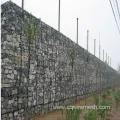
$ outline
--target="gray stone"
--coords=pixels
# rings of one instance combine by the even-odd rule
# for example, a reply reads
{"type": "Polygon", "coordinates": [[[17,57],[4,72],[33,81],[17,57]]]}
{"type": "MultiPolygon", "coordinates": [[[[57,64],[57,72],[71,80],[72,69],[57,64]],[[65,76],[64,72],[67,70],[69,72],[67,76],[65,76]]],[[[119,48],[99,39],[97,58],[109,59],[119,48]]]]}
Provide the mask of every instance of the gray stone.
{"type": "Polygon", "coordinates": [[[9,73],[12,73],[12,70],[9,70],[9,73]]]}
{"type": "Polygon", "coordinates": [[[28,106],[30,107],[31,106],[31,102],[28,102],[28,106]]]}
{"type": "Polygon", "coordinates": [[[14,71],[14,75],[17,75],[17,71],[15,69],[14,71]]]}
{"type": "Polygon", "coordinates": [[[30,79],[32,80],[35,79],[35,75],[30,75],[30,79]]]}
{"type": "Polygon", "coordinates": [[[18,112],[14,112],[14,116],[17,116],[18,114],[18,112]]]}
{"type": "Polygon", "coordinates": [[[8,76],[6,77],[10,79],[12,77],[10,75],[6,75],[8,76]]]}
{"type": "Polygon", "coordinates": [[[13,104],[14,102],[14,100],[9,100],[8,102],[9,104],[13,104]]]}
{"type": "Polygon", "coordinates": [[[14,74],[11,74],[11,79],[14,79],[14,74]]]}
{"type": "Polygon", "coordinates": [[[43,93],[41,91],[40,96],[43,96],[43,93]]]}
{"type": "Polygon", "coordinates": [[[33,105],[36,105],[36,100],[34,100],[33,105]]]}
{"type": "Polygon", "coordinates": [[[14,118],[10,118],[10,120],[14,120],[14,118]]]}
{"type": "Polygon", "coordinates": [[[8,41],[12,41],[12,35],[7,35],[6,37],[8,41]]]}
{"type": "Polygon", "coordinates": [[[1,22],[1,25],[4,25],[5,23],[5,21],[3,19],[1,22]]]}
{"type": "Polygon", "coordinates": [[[44,104],[48,103],[48,99],[44,99],[44,104]]]}
{"type": "Polygon", "coordinates": [[[7,57],[6,59],[5,57],[4,62],[6,62],[6,63],[10,61],[7,57]]]}
{"type": "Polygon", "coordinates": [[[17,89],[13,90],[12,91],[12,95],[17,94],[17,89]]]}
{"type": "Polygon", "coordinates": [[[20,98],[19,97],[18,103],[22,103],[24,101],[20,98]]]}
{"type": "Polygon", "coordinates": [[[10,87],[12,85],[8,84],[2,84],[2,87],[10,87]]]}
{"type": "Polygon", "coordinates": [[[27,78],[24,78],[24,82],[27,83],[27,78]]]}
{"type": "Polygon", "coordinates": [[[7,70],[6,68],[5,73],[8,73],[8,69],[7,70]]]}
{"type": "Polygon", "coordinates": [[[10,29],[15,30],[15,27],[13,27],[10,29]]]}
{"type": "Polygon", "coordinates": [[[13,115],[11,112],[9,115],[10,118],[14,116],[13,115]]]}

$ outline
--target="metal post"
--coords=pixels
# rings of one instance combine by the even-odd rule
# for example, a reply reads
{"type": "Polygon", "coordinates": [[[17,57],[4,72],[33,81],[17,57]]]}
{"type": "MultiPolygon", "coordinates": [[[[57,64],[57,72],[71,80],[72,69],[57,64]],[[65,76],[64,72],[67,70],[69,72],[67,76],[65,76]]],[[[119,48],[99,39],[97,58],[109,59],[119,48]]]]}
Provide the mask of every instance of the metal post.
{"type": "Polygon", "coordinates": [[[24,0],[22,0],[22,9],[24,9],[24,0]]]}
{"type": "Polygon", "coordinates": [[[103,51],[103,63],[104,61],[104,49],[103,51]]]}
{"type": "Polygon", "coordinates": [[[79,19],[77,17],[77,45],[78,43],[78,21],[79,19]]]}
{"type": "Polygon", "coordinates": [[[87,50],[88,52],[88,48],[89,40],[89,30],[87,30],[87,50]]]}
{"type": "Polygon", "coordinates": [[[106,64],[107,62],[107,52],[106,54],[106,64]]]}
{"type": "Polygon", "coordinates": [[[110,59],[110,67],[111,65],[111,57],[110,59]]]}
{"type": "Polygon", "coordinates": [[[108,57],[108,66],[109,64],[109,55],[108,57]]]}
{"type": "Polygon", "coordinates": [[[95,57],[96,47],[96,39],[94,39],[94,55],[95,57]]]}
{"type": "Polygon", "coordinates": [[[99,45],[99,58],[100,60],[101,49],[101,45],[99,45]]]}
{"type": "Polygon", "coordinates": [[[116,1],[116,5],[118,10],[119,20],[120,18],[120,11],[119,8],[120,10],[119,5],[118,3],[120,3],[116,0],[114,1],[116,1]]]}
{"type": "Polygon", "coordinates": [[[100,56],[101,52],[100,54],[101,49],[100,40],[100,32],[99,35],[99,58],[100,60],[100,56]]]}
{"type": "Polygon", "coordinates": [[[58,17],[58,30],[60,33],[60,0],[59,0],[59,4],[58,17]]]}

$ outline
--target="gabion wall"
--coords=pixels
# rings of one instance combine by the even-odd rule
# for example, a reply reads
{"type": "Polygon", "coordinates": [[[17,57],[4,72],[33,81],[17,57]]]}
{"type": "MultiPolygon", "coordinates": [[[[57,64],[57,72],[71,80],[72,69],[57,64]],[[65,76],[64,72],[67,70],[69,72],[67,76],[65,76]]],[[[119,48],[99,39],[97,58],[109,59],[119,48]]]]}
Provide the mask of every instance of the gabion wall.
{"type": "Polygon", "coordinates": [[[2,120],[24,120],[26,116],[30,117],[39,113],[49,112],[53,110],[55,106],[67,104],[73,101],[91,93],[98,90],[105,89],[112,86],[120,83],[120,77],[115,70],[100,60],[72,41],[61,33],[46,24],[40,20],[36,18],[27,12],[22,10],[19,6],[9,1],[5,3],[1,6],[2,10],[1,15],[1,32],[2,30],[1,39],[1,51],[2,61],[1,65],[2,69],[2,76],[1,83],[2,85],[1,90],[1,94],[2,120]],[[36,36],[35,37],[30,45],[30,49],[29,49],[24,26],[29,19],[37,22],[36,36]]]}

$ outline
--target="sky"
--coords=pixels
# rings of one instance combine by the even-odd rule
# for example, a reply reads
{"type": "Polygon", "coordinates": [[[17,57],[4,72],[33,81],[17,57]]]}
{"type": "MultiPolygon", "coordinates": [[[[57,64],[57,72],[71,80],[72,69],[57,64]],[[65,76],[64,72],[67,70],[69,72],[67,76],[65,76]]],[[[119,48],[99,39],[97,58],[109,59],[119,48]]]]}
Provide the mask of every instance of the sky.
{"type": "MultiPolygon", "coordinates": [[[[111,67],[115,68],[116,70],[119,62],[120,64],[120,35],[117,28],[114,17],[112,11],[109,1],[110,0],[61,0],[61,23],[60,28],[62,29],[59,31],[68,37],[73,41],[76,42],[76,32],[77,22],[76,18],[79,18],[79,36],[78,40],[79,40],[78,44],[84,48],[86,49],[87,30],[89,30],[89,52],[93,54],[94,54],[94,39],[96,39],[96,56],[99,57],[99,41],[100,39],[101,49],[101,60],[103,60],[103,50],[104,48],[105,54],[107,53],[111,59],[111,67]]],[[[56,29],[58,29],[58,10],[59,0],[24,0],[24,9],[31,13],[38,18],[41,18],[41,20],[56,29]]],[[[20,6],[21,6],[21,1],[23,0],[11,0],[15,3],[20,6]]],[[[111,0],[116,14],[118,16],[117,12],[115,8],[115,0],[111,0]]],[[[1,0],[1,4],[7,1],[9,0],[1,0]]],[[[120,27],[120,21],[119,17],[117,17],[118,22],[120,27]]],[[[118,0],[119,4],[119,9],[120,7],[120,0],[118,0]]],[[[106,54],[105,56],[104,58],[106,58],[106,54]]]]}

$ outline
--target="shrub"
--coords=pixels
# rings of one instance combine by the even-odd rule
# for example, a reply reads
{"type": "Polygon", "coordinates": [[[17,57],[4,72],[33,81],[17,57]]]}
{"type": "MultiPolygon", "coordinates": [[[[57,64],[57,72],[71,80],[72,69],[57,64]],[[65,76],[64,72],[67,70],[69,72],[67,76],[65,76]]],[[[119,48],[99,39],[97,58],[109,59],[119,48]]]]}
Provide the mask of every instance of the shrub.
{"type": "Polygon", "coordinates": [[[115,93],[115,87],[113,87],[112,90],[113,93],[115,93]]]}
{"type": "Polygon", "coordinates": [[[86,116],[84,116],[84,120],[97,120],[97,111],[93,110],[91,112],[90,110],[86,116]]]}
{"type": "Polygon", "coordinates": [[[115,94],[114,96],[116,104],[116,109],[118,106],[119,101],[120,103],[120,90],[118,90],[115,94]]]}
{"type": "Polygon", "coordinates": [[[66,120],[79,120],[79,118],[81,111],[80,109],[66,109],[66,120]]]}
{"type": "Polygon", "coordinates": [[[111,95],[110,94],[110,91],[108,89],[106,92],[107,96],[111,95]]]}
{"type": "Polygon", "coordinates": [[[99,102],[99,98],[96,94],[94,97],[93,95],[95,105],[98,106],[99,102]]]}
{"type": "MultiPolygon", "coordinates": [[[[112,109],[110,109],[98,109],[98,115],[104,120],[106,116],[106,113],[112,109]]],[[[107,101],[101,101],[103,102],[99,105],[102,106],[110,106],[110,108],[111,108],[110,102],[109,104],[107,101]]]]}
{"type": "Polygon", "coordinates": [[[102,99],[105,100],[107,96],[106,92],[105,91],[102,95],[102,99]]]}

